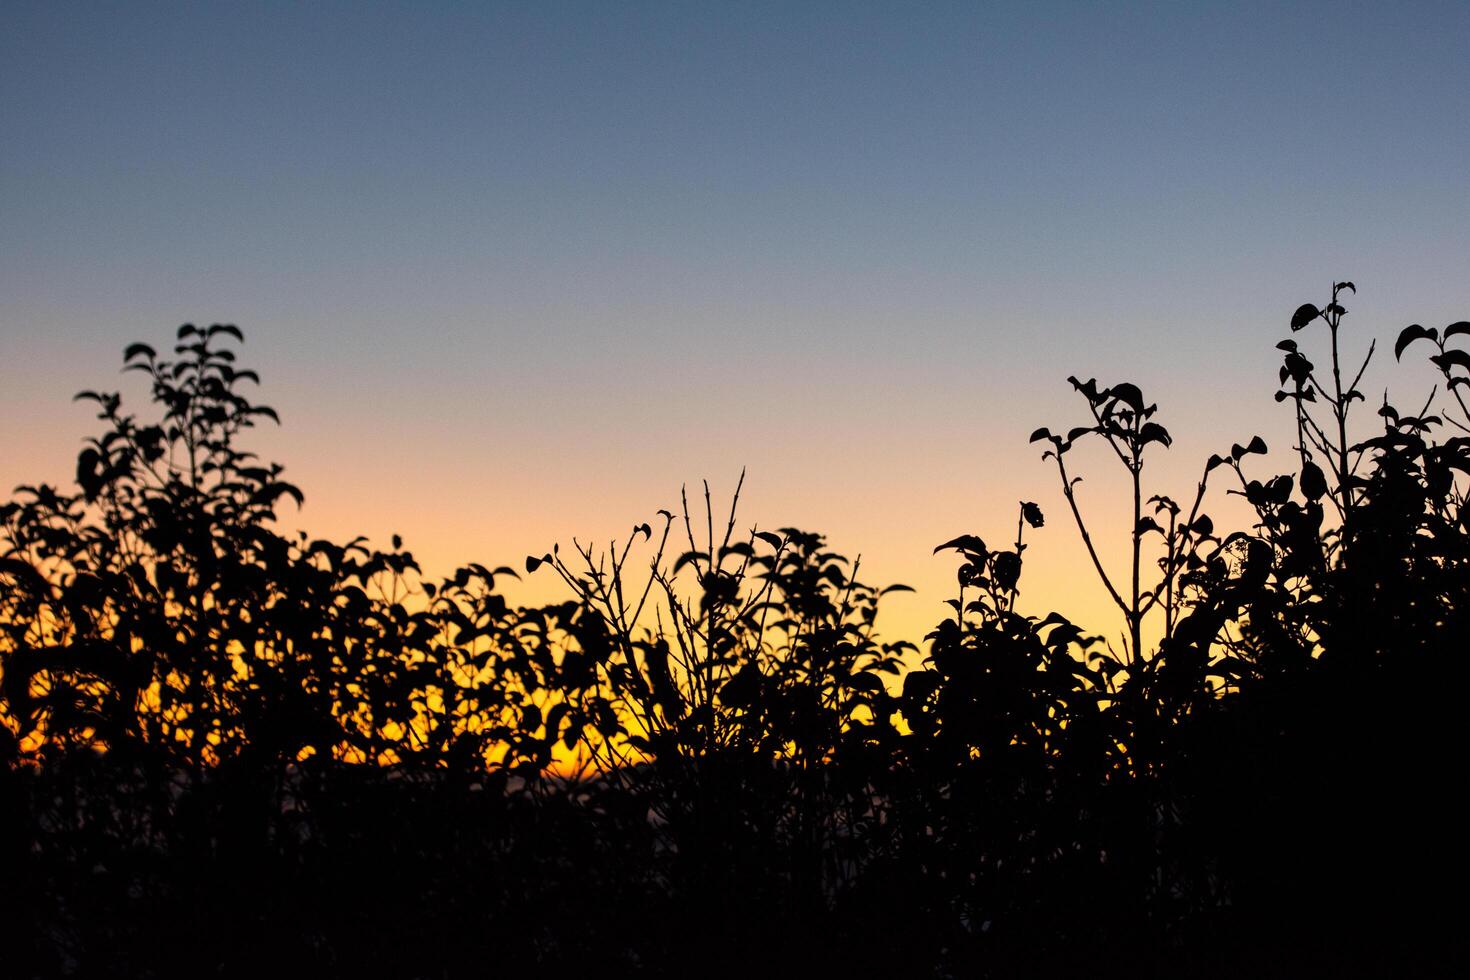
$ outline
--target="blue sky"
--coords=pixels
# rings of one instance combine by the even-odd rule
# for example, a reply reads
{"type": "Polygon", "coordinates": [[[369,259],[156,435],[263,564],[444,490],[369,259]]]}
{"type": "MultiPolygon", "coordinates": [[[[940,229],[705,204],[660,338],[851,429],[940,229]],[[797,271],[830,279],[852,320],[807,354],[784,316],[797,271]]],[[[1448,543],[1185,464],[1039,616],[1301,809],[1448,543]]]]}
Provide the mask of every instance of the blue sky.
{"type": "MultiPolygon", "coordinates": [[[[89,420],[68,394],[109,383],[126,342],[163,340],[181,322],[239,322],[286,427],[263,438],[308,491],[307,524],[332,532],[401,533],[437,562],[513,559],[545,538],[612,534],[669,502],[679,482],[751,470],[751,520],[824,527],[893,578],[925,578],[927,545],[967,529],[1002,534],[1015,498],[1052,492],[1025,434],[1075,417],[1066,375],[1135,380],[1160,401],[1179,441],[1162,475],[1179,482],[1217,445],[1283,424],[1270,400],[1276,353],[1290,310],[1346,277],[1360,284],[1352,322],[1365,338],[1470,316],[1470,4],[1393,4],[62,4],[9,2],[0,11],[0,411],[25,423],[0,430],[0,483],[64,479],[89,420]],[[1246,393],[1246,407],[1220,408],[1225,391],[1246,393]]],[[[1417,390],[1427,376],[1382,365],[1381,383],[1417,390]]],[[[1051,544],[1058,564],[1076,558],[1063,528],[1051,544]]]]}

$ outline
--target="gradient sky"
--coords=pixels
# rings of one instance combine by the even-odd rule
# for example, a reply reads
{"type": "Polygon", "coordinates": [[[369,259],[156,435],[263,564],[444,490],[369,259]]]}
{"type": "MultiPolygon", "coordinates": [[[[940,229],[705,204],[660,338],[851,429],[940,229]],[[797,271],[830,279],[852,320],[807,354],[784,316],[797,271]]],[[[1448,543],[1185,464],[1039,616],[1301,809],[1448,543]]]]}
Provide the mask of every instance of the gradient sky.
{"type": "MultiPolygon", "coordinates": [[[[8,1],[0,9],[0,414],[0,485],[68,480],[91,413],[68,400],[78,388],[133,388],[115,372],[128,341],[167,342],[180,322],[237,322],[284,427],[257,440],[307,492],[306,509],[288,520],[329,536],[401,534],[434,573],[468,560],[508,564],[573,536],[609,538],[677,501],[679,483],[708,477],[719,494],[749,467],[743,523],[824,530],[880,582],[907,581],[922,592],[894,598],[888,630],[911,635],[938,617],[954,563],[929,548],[962,531],[1006,541],[1018,498],[1037,499],[1051,518],[1029,552],[1027,606],[1063,609],[1117,635],[1091,579],[1069,574],[1082,555],[1048,466],[1025,440],[1033,427],[1077,425],[1083,406],[1064,382],[1068,374],[1139,382],[1177,438],[1149,490],[1186,494],[1205,455],[1258,432],[1284,448],[1290,419],[1272,400],[1278,341],[1299,302],[1324,302],[1334,277],[1358,282],[1348,325],[1359,340],[1470,317],[1470,4],[976,4],[61,4],[8,1]]],[[[1125,533],[1123,502],[1093,475],[1083,486],[1106,536],[1125,533]]],[[[1427,393],[1429,373],[1383,360],[1369,387],[1427,393]]]]}

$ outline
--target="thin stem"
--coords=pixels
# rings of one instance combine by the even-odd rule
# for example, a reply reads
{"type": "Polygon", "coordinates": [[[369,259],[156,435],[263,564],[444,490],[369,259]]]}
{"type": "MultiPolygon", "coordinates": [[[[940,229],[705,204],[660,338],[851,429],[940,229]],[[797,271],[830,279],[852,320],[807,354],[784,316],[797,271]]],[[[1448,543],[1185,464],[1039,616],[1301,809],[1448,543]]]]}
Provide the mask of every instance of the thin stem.
{"type": "Polygon", "coordinates": [[[1127,605],[1111,581],[1101,563],[1075,499],[1075,495],[1060,452],[1053,452],[1057,464],[1064,494],[1086,549],[1103,585],[1116,605],[1126,616],[1129,611],[1127,605]]]}
{"type": "Polygon", "coordinates": [[[1141,656],[1140,570],[1142,531],[1140,527],[1142,516],[1141,477],[1141,460],[1139,450],[1135,449],[1130,469],[1132,482],[1133,504],[1131,590],[1131,604],[1128,614],[1133,661],[1137,661],[1141,656]]]}

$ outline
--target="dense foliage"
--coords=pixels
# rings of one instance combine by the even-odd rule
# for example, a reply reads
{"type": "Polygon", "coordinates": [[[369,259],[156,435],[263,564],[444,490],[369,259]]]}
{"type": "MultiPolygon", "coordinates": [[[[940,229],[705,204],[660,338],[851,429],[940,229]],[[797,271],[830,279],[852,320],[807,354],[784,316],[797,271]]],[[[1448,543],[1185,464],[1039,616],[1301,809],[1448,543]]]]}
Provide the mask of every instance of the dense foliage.
{"type": "Polygon", "coordinates": [[[1210,458],[1191,497],[1146,496],[1145,459],[1172,441],[1136,385],[1072,381],[1085,407],[1079,427],[1033,435],[1058,473],[1062,502],[1125,626],[1117,648],[1062,618],[1016,611],[1027,535],[1046,523],[1037,503],[1018,505],[1015,539],[999,549],[968,533],[935,548],[958,558],[957,595],[921,649],[873,631],[883,594],[816,533],[736,529],[739,489],[723,517],[709,496],[658,515],[603,551],[580,545],[524,560],[524,573],[562,577],[566,602],[512,609],[496,585],[521,570],[472,564],[431,582],[408,551],[281,534],[275,511],[300,492],[243,448],[245,429],[275,414],[244,394],[257,377],[234,363],[234,326],[183,327],[170,357],[136,343],[124,363],[150,380],[154,416],[127,415],[118,394],[89,392],[104,429],[79,456],[75,491],[20,486],[0,515],[0,862],[9,975],[469,976],[516,968],[649,975],[840,972],[855,976],[1422,975],[1464,967],[1455,907],[1439,897],[1462,886],[1465,852],[1457,823],[1470,593],[1470,536],[1463,493],[1470,468],[1470,355],[1454,345],[1470,324],[1403,330],[1394,354],[1435,347],[1444,393],[1412,415],[1383,402],[1372,435],[1358,440],[1365,370],[1346,362],[1341,283],[1326,306],[1302,305],[1289,324],[1277,400],[1296,417],[1295,472],[1268,474],[1259,437],[1210,458]],[[1126,580],[1109,576],[1085,517],[1069,452],[1081,440],[1105,442],[1127,474],[1134,508],[1126,580]],[[1221,478],[1256,514],[1250,527],[1219,530],[1203,508],[1221,478]]]}

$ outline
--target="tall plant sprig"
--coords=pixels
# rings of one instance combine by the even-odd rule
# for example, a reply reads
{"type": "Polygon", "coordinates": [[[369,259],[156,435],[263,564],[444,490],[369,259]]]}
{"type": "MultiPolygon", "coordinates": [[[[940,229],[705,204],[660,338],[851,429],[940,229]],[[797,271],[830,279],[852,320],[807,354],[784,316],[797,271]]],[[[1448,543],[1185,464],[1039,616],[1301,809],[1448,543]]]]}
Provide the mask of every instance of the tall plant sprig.
{"type": "Polygon", "coordinates": [[[1308,499],[1330,496],[1346,530],[1351,530],[1350,516],[1355,500],[1355,472],[1364,455],[1359,448],[1356,459],[1351,457],[1355,449],[1348,434],[1352,403],[1366,398],[1358,387],[1375,352],[1377,342],[1373,340],[1351,380],[1344,385],[1345,369],[1340,333],[1346,310],[1339,301],[1344,292],[1357,292],[1353,282],[1334,282],[1330,302],[1320,308],[1310,303],[1299,305],[1289,323],[1293,334],[1303,330],[1319,319],[1326,323],[1329,332],[1331,379],[1330,387],[1318,375],[1316,366],[1301,353],[1296,341],[1288,338],[1277,345],[1286,355],[1278,379],[1284,388],[1276,393],[1276,401],[1293,400],[1297,423],[1297,449],[1302,468],[1301,487],[1308,499]],[[1320,454],[1334,475],[1335,491],[1325,486],[1325,475],[1315,461],[1314,451],[1320,454]],[[1331,418],[1326,426],[1319,422],[1309,405],[1326,404],[1331,418]]]}
{"type": "Polygon", "coordinates": [[[677,747],[696,756],[724,747],[733,735],[721,722],[720,694],[745,664],[754,663],[765,647],[766,628],[780,582],[777,576],[759,574],[764,566],[780,563],[788,543],[782,535],[755,529],[737,540],[735,530],[744,477],[743,471],[721,533],[717,535],[711,489],[704,484],[704,541],[697,538],[687,490],[681,490],[681,514],[661,509],[662,524],[645,572],[635,580],[630,559],[637,545],[655,540],[651,523],[636,524],[627,539],[601,552],[574,539],[570,561],[559,545],[543,556],[527,558],[528,572],[548,564],[578,599],[586,614],[604,622],[611,647],[597,663],[607,693],[618,706],[623,725],[618,739],[597,739],[587,747],[602,768],[620,772],[656,746],[677,747]],[[688,548],[671,558],[678,524],[683,526],[688,548]],[[680,583],[681,573],[693,576],[698,588],[693,596],[680,583]],[[768,561],[757,554],[758,544],[773,549],[768,561]]]}
{"type": "Polygon", "coordinates": [[[1154,420],[1158,405],[1147,404],[1138,386],[1126,382],[1100,390],[1094,378],[1082,383],[1075,376],[1067,379],[1086,401],[1094,424],[1071,428],[1063,438],[1042,427],[1033,432],[1030,442],[1047,441],[1053,445],[1042,456],[1054,460],[1066,501],[1097,576],[1124,617],[1128,633],[1125,655],[1128,666],[1135,671],[1143,660],[1143,620],[1161,601],[1166,611],[1166,628],[1171,628],[1178,612],[1176,581],[1189,556],[1206,540],[1211,540],[1212,524],[1201,512],[1210,472],[1218,462],[1207,465],[1198,483],[1195,497],[1185,518],[1180,521],[1181,508],[1166,496],[1144,498],[1143,471],[1147,447],[1156,443],[1166,448],[1173,443],[1168,431],[1154,420]],[[1120,589],[1104,566],[1077,499],[1075,487],[1082,477],[1069,474],[1065,457],[1079,439],[1089,436],[1102,437],[1129,476],[1132,516],[1129,546],[1128,582],[1120,589]],[[1155,532],[1164,539],[1165,550],[1159,582],[1145,589],[1142,579],[1144,538],[1155,532]],[[1155,516],[1144,515],[1145,503],[1155,504],[1155,516]],[[1168,515],[1167,530],[1154,518],[1168,515]]]}
{"type": "Polygon", "coordinates": [[[1446,389],[1458,404],[1463,422],[1444,412],[1442,417],[1462,431],[1470,433],[1470,407],[1461,389],[1470,387],[1470,353],[1463,349],[1447,346],[1453,337],[1470,335],[1470,321],[1459,321],[1448,325],[1442,331],[1413,323],[1401,331],[1395,345],[1395,358],[1401,360],[1406,347],[1419,340],[1429,339],[1438,349],[1438,353],[1429,356],[1429,360],[1444,377],[1446,389]],[[1462,370],[1465,374],[1455,373],[1454,368],[1462,370]]]}

